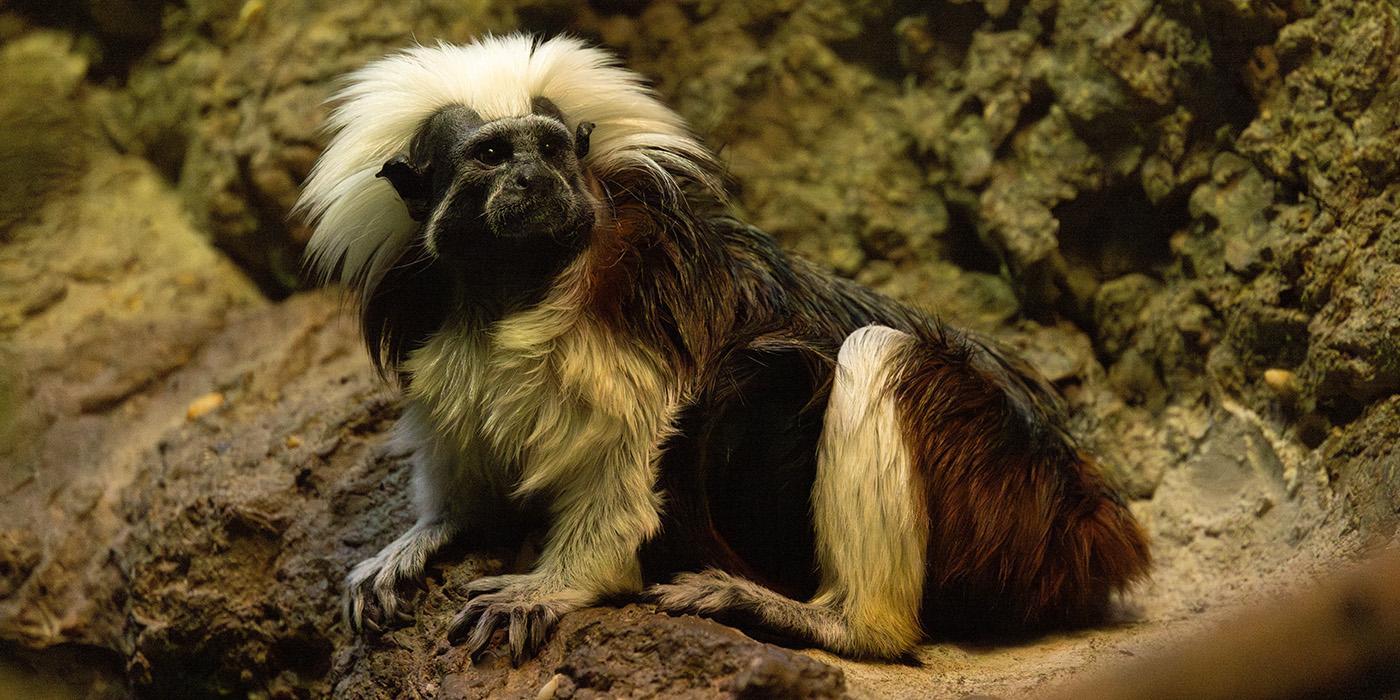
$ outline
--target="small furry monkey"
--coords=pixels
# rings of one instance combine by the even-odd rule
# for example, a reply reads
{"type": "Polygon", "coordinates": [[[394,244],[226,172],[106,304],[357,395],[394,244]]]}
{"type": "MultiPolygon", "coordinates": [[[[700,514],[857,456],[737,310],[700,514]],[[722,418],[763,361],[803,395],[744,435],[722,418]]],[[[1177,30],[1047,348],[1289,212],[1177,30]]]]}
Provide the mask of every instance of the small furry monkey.
{"type": "Polygon", "coordinates": [[[547,534],[532,572],[479,578],[447,634],[477,657],[501,628],[514,661],[533,655],[561,615],[612,595],[646,592],[664,609],[717,616],[758,634],[860,657],[895,657],[906,653],[925,635],[1021,631],[1090,619],[1105,608],[1111,594],[1147,572],[1147,541],[1131,513],[1065,431],[1058,401],[1041,378],[993,345],[781,252],[767,235],[727,216],[724,181],[714,156],[631,74],[606,53],[571,38],[537,39],[513,34],[459,46],[419,46],[384,58],[351,75],[329,122],[334,137],[309,178],[299,208],[316,225],[307,260],[326,277],[336,277],[357,292],[364,336],[377,369],[401,382],[407,403],[394,438],[411,450],[417,524],[348,574],[346,608],[351,626],[376,626],[403,614],[397,586],[420,577],[430,556],[457,536],[475,540],[509,525],[540,525],[547,534]]]}

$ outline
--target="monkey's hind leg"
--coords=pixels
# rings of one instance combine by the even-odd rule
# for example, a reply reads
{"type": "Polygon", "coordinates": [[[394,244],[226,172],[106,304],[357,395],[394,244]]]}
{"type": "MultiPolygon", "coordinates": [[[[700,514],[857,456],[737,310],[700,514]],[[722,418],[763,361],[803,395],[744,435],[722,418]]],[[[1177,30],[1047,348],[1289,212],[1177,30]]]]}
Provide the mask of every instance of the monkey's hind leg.
{"type": "Polygon", "coordinates": [[[842,345],[819,446],[817,473],[811,497],[821,578],[818,591],[809,603],[789,599],[757,584],[720,571],[682,574],[671,584],[652,587],[651,592],[662,609],[718,616],[755,625],[769,632],[852,656],[892,658],[907,653],[920,639],[919,611],[923,589],[928,528],[912,478],[912,467],[897,423],[893,401],[886,390],[893,354],[912,337],[887,327],[868,327],[851,334],[842,345]]]}

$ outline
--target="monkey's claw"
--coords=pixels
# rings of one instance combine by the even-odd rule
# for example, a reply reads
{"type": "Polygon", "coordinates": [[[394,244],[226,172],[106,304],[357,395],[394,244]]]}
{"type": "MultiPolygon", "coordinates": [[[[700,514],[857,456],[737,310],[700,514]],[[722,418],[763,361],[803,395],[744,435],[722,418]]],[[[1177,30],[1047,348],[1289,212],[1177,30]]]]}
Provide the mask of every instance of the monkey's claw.
{"type": "Polygon", "coordinates": [[[456,532],[456,526],[449,521],[437,520],[420,522],[381,550],[378,554],[357,564],[346,578],[344,616],[350,628],[357,633],[367,629],[376,632],[393,623],[412,623],[414,618],[404,610],[406,602],[397,591],[401,585],[412,582],[421,585],[425,565],[431,555],[452,538],[456,532]]]}
{"type": "Polygon", "coordinates": [[[415,618],[407,611],[408,603],[398,592],[396,587],[405,580],[393,575],[393,570],[379,567],[376,559],[369,559],[357,566],[346,579],[346,589],[343,604],[343,616],[353,633],[359,634],[367,631],[378,634],[389,628],[412,623],[415,618]]]}
{"type": "Polygon", "coordinates": [[[558,618],[546,603],[487,602],[485,598],[477,598],[469,603],[454,619],[448,629],[448,640],[455,644],[465,642],[464,649],[475,662],[488,648],[494,632],[499,629],[506,630],[506,644],[510,651],[512,665],[516,666],[534,655],[543,644],[558,618]]]}

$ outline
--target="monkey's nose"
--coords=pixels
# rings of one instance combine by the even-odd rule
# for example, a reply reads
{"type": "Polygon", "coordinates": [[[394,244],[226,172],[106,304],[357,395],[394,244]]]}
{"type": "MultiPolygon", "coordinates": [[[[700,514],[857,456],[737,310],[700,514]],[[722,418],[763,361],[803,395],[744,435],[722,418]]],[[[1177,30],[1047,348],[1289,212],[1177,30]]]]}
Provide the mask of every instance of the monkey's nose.
{"type": "Polygon", "coordinates": [[[525,191],[532,191],[540,189],[545,183],[546,179],[545,175],[536,168],[527,166],[520,169],[515,172],[513,178],[513,182],[516,188],[525,191]]]}

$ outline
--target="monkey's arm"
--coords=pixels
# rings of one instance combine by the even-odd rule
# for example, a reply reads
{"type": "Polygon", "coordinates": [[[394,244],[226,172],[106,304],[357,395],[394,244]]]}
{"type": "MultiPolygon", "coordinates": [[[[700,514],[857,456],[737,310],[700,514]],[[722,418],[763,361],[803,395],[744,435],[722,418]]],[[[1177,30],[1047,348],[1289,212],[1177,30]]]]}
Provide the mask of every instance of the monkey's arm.
{"type": "Polygon", "coordinates": [[[495,629],[507,628],[512,659],[516,664],[535,651],[561,615],[591,604],[604,595],[640,591],[641,581],[638,551],[642,543],[659,529],[659,497],[654,493],[656,440],[649,438],[617,441],[601,451],[577,450],[579,462],[559,470],[560,482],[528,484],[542,490],[547,486],[552,498],[553,523],[535,570],[529,574],[483,578],[468,586],[473,597],[449,627],[448,638],[455,642],[465,639],[468,652],[475,656],[485,649],[495,629]]]}
{"type": "Polygon", "coordinates": [[[480,463],[481,455],[465,454],[448,446],[432,429],[422,404],[410,403],[395,426],[393,437],[384,450],[385,454],[409,454],[413,472],[413,492],[417,518],[413,526],[373,556],[357,564],[345,579],[344,616],[353,631],[367,627],[374,630],[397,621],[411,621],[403,611],[404,603],[398,593],[399,585],[418,580],[431,556],[461,533],[474,532],[488,526],[500,515],[503,502],[485,482],[486,465],[480,463]]]}

